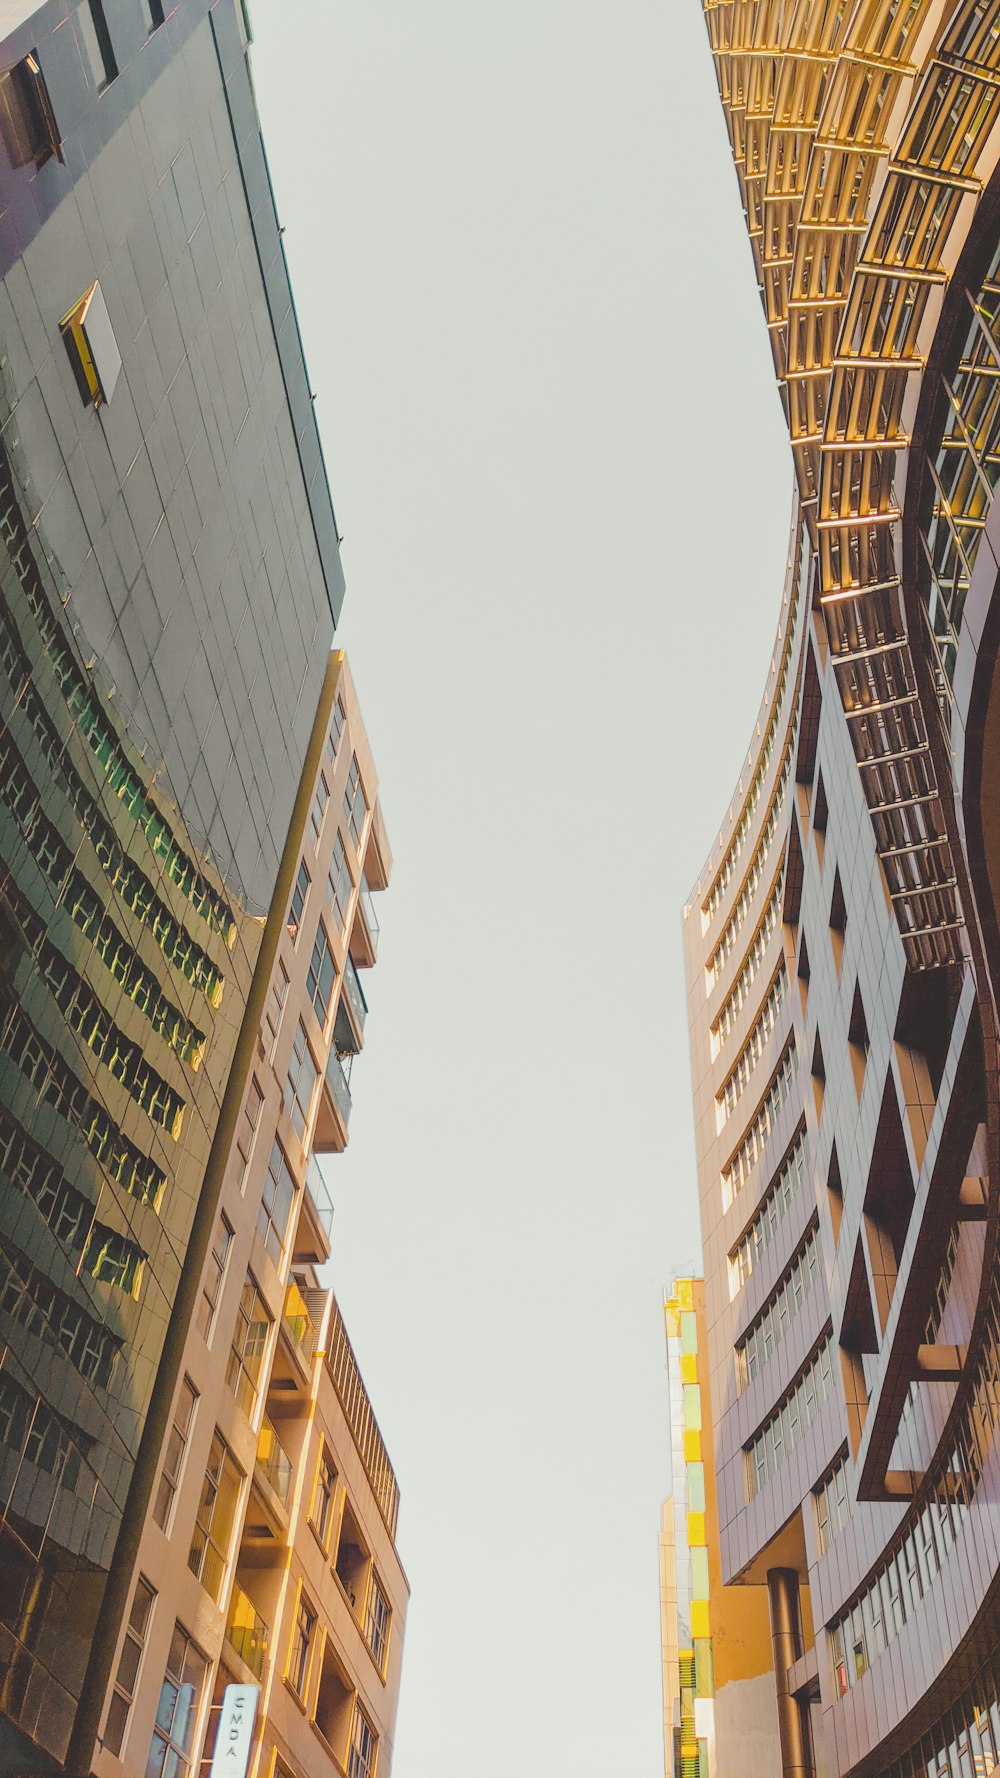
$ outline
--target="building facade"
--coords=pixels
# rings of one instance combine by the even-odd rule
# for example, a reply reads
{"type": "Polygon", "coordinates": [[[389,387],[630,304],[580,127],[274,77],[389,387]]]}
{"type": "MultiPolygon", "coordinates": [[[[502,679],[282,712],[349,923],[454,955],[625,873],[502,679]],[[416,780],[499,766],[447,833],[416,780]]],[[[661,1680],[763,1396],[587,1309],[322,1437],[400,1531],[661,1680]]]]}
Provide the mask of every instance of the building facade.
{"type": "MultiPolygon", "coordinates": [[[[285,967],[290,1002],[335,994],[334,1033],[319,1037],[306,1016],[281,1028],[281,1088],[297,1068],[288,1177],[256,1177],[252,1189],[308,1227],[307,1155],[339,1147],[350,1105],[348,1073],[365,1006],[354,964],[373,961],[370,890],[383,886],[388,858],[367,747],[346,669],[330,651],[344,590],[338,539],[249,73],[247,16],[236,0],[50,0],[40,6],[10,0],[0,21],[0,1489],[0,1770],[92,1772],[97,1762],[138,1572],[160,1590],[149,1633],[158,1638],[168,1596],[145,1545],[185,1376],[208,1404],[212,1380],[189,1350],[219,1247],[220,1209],[247,1126],[251,1077],[277,1119],[274,1082],[252,1066],[285,967]],[[339,801],[345,858],[324,951],[280,961],[299,886],[290,859],[312,822],[332,841],[334,821],[310,807],[324,784],[339,801]],[[318,734],[340,698],[358,741],[322,763],[318,734]]],[[[285,1316],[274,1291],[300,1289],[315,1324],[310,1413],[337,1454],[338,1512],[345,1497],[397,1626],[402,1624],[402,1585],[380,1488],[350,1454],[377,1436],[334,1308],[320,1300],[308,1248],[299,1266],[271,1227],[273,1276],[258,1281],[276,1332],[250,1316],[257,1392],[246,1427],[214,1424],[240,1474],[232,1536],[254,1490],[251,1447],[285,1316]]],[[[311,1513],[307,1440],[297,1458],[293,1528],[311,1513]]],[[[259,1207],[247,1196],[230,1227],[244,1259],[259,1207]]],[[[220,1653],[202,1618],[187,1626],[210,1675],[220,1653]]],[[[371,1732],[392,1741],[385,1694],[366,1693],[371,1732]]],[[[284,1593],[268,1621],[272,1638],[284,1635],[284,1593]]],[[[327,875],[305,897],[325,906],[327,875]]]]}
{"type": "Polygon", "coordinates": [[[664,1303],[670,1418],[672,1491],[663,1508],[660,1539],[661,1611],[666,1768],[667,1778],[721,1778],[737,1770],[747,1778],[765,1778],[781,1768],[774,1703],[766,1595],[762,1587],[727,1586],[722,1582],[703,1279],[678,1277],[664,1303]]]}
{"type": "Polygon", "coordinates": [[[789,6],[706,1],[704,9],[794,461],[795,504],[778,638],[755,736],[724,825],[684,913],[723,1579],[768,1587],[782,1772],[870,1778],[968,1778],[1000,1763],[998,1293],[997,807],[1000,513],[991,502],[1000,467],[1000,8],[958,0],[853,0],[789,6]]]}

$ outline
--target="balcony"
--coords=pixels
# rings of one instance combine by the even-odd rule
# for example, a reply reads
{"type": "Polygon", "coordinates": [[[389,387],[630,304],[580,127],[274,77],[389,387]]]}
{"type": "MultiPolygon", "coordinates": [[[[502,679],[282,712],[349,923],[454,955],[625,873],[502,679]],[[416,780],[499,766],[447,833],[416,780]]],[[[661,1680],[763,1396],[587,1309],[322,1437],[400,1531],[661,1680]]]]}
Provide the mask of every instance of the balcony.
{"type": "Polygon", "coordinates": [[[347,1027],[351,1049],[344,1055],[339,1054],[336,1030],[324,1079],[324,1090],[321,1095],[314,1129],[313,1146],[316,1153],[342,1152],[347,1144],[352,1101],[349,1082],[355,1041],[346,1012],[338,1008],[337,1025],[347,1027]]]}
{"type": "Polygon", "coordinates": [[[243,1662],[258,1679],[262,1678],[269,1647],[269,1628],[240,1586],[234,1585],[226,1633],[227,1640],[243,1662]]]}
{"type": "Polygon", "coordinates": [[[371,967],[376,962],[380,929],[373,896],[366,879],[362,877],[356,913],[351,934],[350,956],[357,967],[371,967]]]}
{"type": "Polygon", "coordinates": [[[282,1507],[287,1507],[293,1472],[292,1463],[280,1441],[272,1421],[265,1415],[262,1421],[258,1442],[256,1465],[256,1474],[263,1479],[282,1507]]]}
{"type": "Polygon", "coordinates": [[[398,1486],[338,1304],[333,1297],[327,1341],[326,1361],[334,1387],[386,1526],[391,1536],[395,1536],[398,1514],[399,1495],[398,1486]]]}
{"type": "Polygon", "coordinates": [[[293,1281],[289,1284],[280,1324],[280,1333],[269,1385],[269,1405],[283,1412],[283,1404],[300,1405],[309,1398],[313,1361],[320,1337],[329,1293],[319,1289],[302,1289],[293,1281]]]}
{"type": "MultiPolygon", "coordinates": [[[[352,960],[348,958],[345,962],[341,1006],[345,999],[359,1040],[363,1037],[365,1022],[367,1014],[367,1003],[356,968],[352,960]]],[[[359,1043],[352,1046],[345,1044],[345,1048],[359,1048],[359,1043]]]]}
{"type": "Polygon", "coordinates": [[[309,1157],[305,1191],[301,1201],[295,1235],[293,1263],[319,1265],[325,1263],[330,1254],[330,1237],[334,1212],[334,1203],[327,1184],[315,1155],[309,1157]]]}

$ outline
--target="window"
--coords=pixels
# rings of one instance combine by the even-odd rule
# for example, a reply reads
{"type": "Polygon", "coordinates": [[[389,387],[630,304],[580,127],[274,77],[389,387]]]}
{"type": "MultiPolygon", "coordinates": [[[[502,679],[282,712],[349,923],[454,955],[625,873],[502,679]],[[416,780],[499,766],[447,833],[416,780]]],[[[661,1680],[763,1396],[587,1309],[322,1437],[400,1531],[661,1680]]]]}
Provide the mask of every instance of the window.
{"type": "Polygon", "coordinates": [[[107,86],[116,78],[118,71],[101,0],[83,0],[83,4],[79,6],[76,16],[85,58],[97,87],[101,90],[107,86]]]}
{"type": "Polygon", "coordinates": [[[26,56],[10,70],[9,80],[3,82],[2,106],[9,118],[11,127],[9,148],[14,165],[24,166],[32,163],[39,168],[54,155],[61,155],[59,134],[46,84],[35,51],[26,56]]]}
{"type": "Polygon", "coordinates": [[[289,976],[280,960],[276,967],[276,972],[270,985],[265,1013],[265,1043],[268,1059],[273,1060],[289,983],[289,976]]]}
{"type": "MultiPolygon", "coordinates": [[[[365,1639],[380,1674],[384,1674],[388,1644],[391,1610],[387,1599],[373,1570],[370,1576],[364,1623],[365,1639]]],[[[697,1596],[708,1598],[707,1583],[706,1590],[697,1596]]]]}
{"type": "Polygon", "coordinates": [[[288,1224],[289,1214],[295,1191],[295,1183],[279,1142],[274,1141],[272,1148],[257,1225],[266,1250],[275,1265],[279,1264],[288,1224]]]}
{"type": "Polygon", "coordinates": [[[338,696],[334,709],[331,728],[327,744],[328,755],[331,763],[335,760],[339,747],[341,737],[346,720],[346,714],[342,699],[338,696]]]}
{"type": "Polygon", "coordinates": [[[283,1103],[290,1117],[295,1132],[303,1142],[311,1111],[313,1096],[319,1073],[310,1049],[305,1028],[300,1020],[289,1065],[283,1098],[283,1103]]]}
{"type": "Polygon", "coordinates": [[[144,0],[144,8],[150,32],[151,33],[164,23],[164,11],[162,0],[144,0]]]}
{"type": "Polygon", "coordinates": [[[304,860],[300,865],[292,895],[288,921],[288,931],[293,940],[297,942],[311,879],[304,860]]]}
{"type": "Polygon", "coordinates": [[[330,898],[335,911],[339,927],[342,933],[346,928],[351,896],[354,887],[343,839],[339,831],[335,842],[328,882],[330,898]]]}
{"type": "Polygon", "coordinates": [[[304,1698],[307,1681],[311,1646],[316,1623],[316,1616],[304,1596],[300,1593],[293,1632],[288,1677],[299,1697],[304,1698]]]}
{"type": "Polygon", "coordinates": [[[212,1598],[218,1602],[223,1588],[239,1498],[242,1474],[217,1429],[211,1447],[188,1558],[188,1567],[212,1598]]]}
{"type": "Polygon", "coordinates": [[[134,1299],[138,1299],[146,1257],[144,1251],[128,1238],[103,1224],[95,1222],[91,1229],[80,1267],[97,1282],[112,1285],[134,1299]]]}
{"type": "Polygon", "coordinates": [[[355,1705],[348,1765],[348,1778],[374,1778],[378,1743],[376,1734],[359,1703],[355,1700],[355,1705]]]}
{"type": "Polygon", "coordinates": [[[360,774],[360,769],[356,755],[352,755],[352,761],[345,790],[343,806],[345,819],[356,849],[360,847],[365,819],[368,812],[368,805],[360,774]]]}
{"type": "Polygon", "coordinates": [[[120,1656],[104,1732],[104,1745],[114,1756],[120,1754],[133,1701],[144,1647],[156,1592],[146,1579],[140,1575],[137,1583],[120,1656]]]}
{"type": "Polygon", "coordinates": [[[241,1111],[235,1142],[239,1175],[239,1188],[242,1195],[245,1191],[254,1145],[255,1138],[264,1102],[264,1094],[257,1080],[253,1076],[244,1106],[241,1111]]]}
{"type": "Polygon", "coordinates": [[[182,1383],[166,1450],[153,1510],[154,1521],[163,1530],[167,1529],[173,1502],[182,1473],[185,1455],[194,1419],[198,1394],[189,1378],[185,1377],[182,1383]]]}
{"type": "Polygon", "coordinates": [[[325,774],[321,772],[313,802],[310,817],[310,824],[314,847],[318,845],[321,836],[330,795],[329,787],[325,774]]]}
{"type": "Polygon", "coordinates": [[[205,1271],[201,1297],[196,1316],[197,1329],[205,1341],[209,1340],[222,1291],[234,1231],[224,1214],[220,1213],[205,1271]]]}
{"type": "Polygon", "coordinates": [[[188,1778],[191,1771],[191,1755],[209,1665],[181,1624],[177,1623],[173,1634],[145,1772],[145,1778],[188,1778]]]}
{"type": "Polygon", "coordinates": [[[248,1417],[252,1417],[272,1319],[261,1297],[252,1274],[248,1273],[242,1292],[227,1372],[227,1382],[240,1406],[248,1417]]]}
{"type": "Polygon", "coordinates": [[[321,1028],[325,1026],[329,1012],[333,989],[336,978],[336,969],[325,929],[321,923],[318,927],[307,978],[307,991],[321,1028]]]}
{"type": "Polygon", "coordinates": [[[329,1532],[331,1525],[336,1488],[337,1474],[325,1447],[321,1453],[317,1474],[312,1513],[313,1522],[324,1548],[328,1547],[329,1532]]]}

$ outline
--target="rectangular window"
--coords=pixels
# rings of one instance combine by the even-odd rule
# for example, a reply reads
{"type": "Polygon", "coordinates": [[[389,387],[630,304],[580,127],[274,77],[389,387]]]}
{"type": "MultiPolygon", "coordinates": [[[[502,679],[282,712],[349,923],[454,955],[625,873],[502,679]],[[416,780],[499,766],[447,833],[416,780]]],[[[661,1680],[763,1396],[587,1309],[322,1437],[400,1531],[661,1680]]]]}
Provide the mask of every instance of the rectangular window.
{"type": "Polygon", "coordinates": [[[242,1196],[245,1191],[257,1131],[264,1102],[264,1094],[257,1080],[254,1076],[240,1114],[235,1143],[240,1192],[242,1196]]]}
{"type": "Polygon", "coordinates": [[[241,1297],[227,1372],[227,1382],[244,1413],[252,1419],[272,1319],[261,1297],[252,1274],[248,1273],[241,1297]]]}
{"type": "Polygon", "coordinates": [[[162,0],[144,0],[144,8],[150,34],[164,23],[164,11],[162,0]]]}
{"type": "Polygon", "coordinates": [[[268,1060],[273,1060],[281,1023],[281,1019],[289,984],[289,978],[283,964],[279,960],[269,990],[265,1013],[265,1044],[268,1060]]]}
{"type": "Polygon", "coordinates": [[[313,802],[310,817],[310,824],[314,848],[318,845],[321,836],[330,795],[329,787],[325,774],[321,772],[313,802]]]}
{"type": "Polygon", "coordinates": [[[279,1265],[295,1190],[295,1183],[278,1140],[273,1143],[267,1173],[265,1177],[263,1195],[257,1225],[266,1250],[275,1266],[279,1265]]]}
{"type": "Polygon", "coordinates": [[[177,1622],[171,1643],[144,1778],[189,1778],[192,1765],[191,1757],[206,1683],[208,1664],[182,1625],[177,1622]]]}
{"type": "Polygon", "coordinates": [[[9,88],[12,98],[10,113],[12,128],[11,150],[15,165],[26,165],[33,162],[39,168],[54,155],[61,155],[60,138],[46,83],[35,53],[30,53],[10,70],[9,88]]]}
{"type": "Polygon", "coordinates": [[[294,1626],[288,1676],[291,1684],[300,1698],[304,1699],[308,1678],[310,1654],[316,1622],[316,1616],[304,1596],[300,1594],[294,1626]]]}
{"type": "Polygon", "coordinates": [[[346,930],[351,897],[354,887],[343,839],[338,830],[328,880],[329,893],[341,934],[346,930]]]}
{"type": "Polygon", "coordinates": [[[361,780],[360,769],[356,755],[352,755],[352,761],[345,790],[343,806],[345,820],[356,850],[360,847],[364,825],[368,810],[367,798],[361,780]]]}
{"type": "Polygon", "coordinates": [[[329,1536],[332,1519],[337,1477],[335,1468],[325,1448],[321,1452],[317,1474],[312,1513],[313,1522],[324,1548],[328,1548],[329,1536]]]}
{"type": "Polygon", "coordinates": [[[311,879],[304,860],[300,865],[292,895],[288,921],[288,931],[293,941],[296,942],[300,931],[311,879]]]}
{"type": "Polygon", "coordinates": [[[339,747],[341,737],[346,720],[345,708],[339,695],[334,708],[330,733],[328,737],[327,750],[331,763],[335,760],[339,747]]]}
{"type": "Polygon", "coordinates": [[[149,1624],[156,1593],[148,1581],[141,1575],[137,1582],[118,1665],[104,1732],[104,1746],[115,1756],[120,1755],[134,1697],[149,1624]]]}
{"type": "Polygon", "coordinates": [[[307,978],[307,991],[321,1028],[325,1027],[329,1011],[336,975],[336,969],[325,929],[320,922],[317,932],[307,978]]]}
{"type": "Polygon", "coordinates": [[[174,1498],[181,1478],[185,1456],[194,1420],[198,1394],[189,1378],[185,1376],[181,1386],[153,1508],[153,1520],[162,1530],[167,1531],[174,1498]]]}
{"type": "Polygon", "coordinates": [[[220,1599],[225,1579],[243,1476],[217,1429],[211,1447],[188,1558],[188,1567],[216,1602],[220,1599]]]}
{"type": "MultiPolygon", "coordinates": [[[[384,1675],[388,1645],[391,1610],[387,1599],[373,1570],[370,1576],[364,1620],[364,1635],[378,1671],[384,1675]]],[[[707,1591],[698,1597],[708,1598],[707,1591]]]]}
{"type": "Polygon", "coordinates": [[[77,11],[76,17],[85,57],[96,86],[101,91],[116,78],[118,70],[101,0],[83,0],[77,11]]]}
{"type": "Polygon", "coordinates": [[[319,1072],[310,1050],[304,1025],[300,1020],[289,1065],[283,1097],[283,1103],[297,1135],[304,1142],[319,1072]]]}
{"type": "Polygon", "coordinates": [[[355,1702],[348,1766],[348,1778],[374,1778],[378,1741],[374,1730],[359,1703],[355,1702]]]}
{"type": "Polygon", "coordinates": [[[210,1253],[206,1265],[201,1296],[196,1316],[197,1329],[207,1344],[211,1334],[224,1282],[233,1236],[233,1230],[224,1214],[219,1215],[210,1253]]]}

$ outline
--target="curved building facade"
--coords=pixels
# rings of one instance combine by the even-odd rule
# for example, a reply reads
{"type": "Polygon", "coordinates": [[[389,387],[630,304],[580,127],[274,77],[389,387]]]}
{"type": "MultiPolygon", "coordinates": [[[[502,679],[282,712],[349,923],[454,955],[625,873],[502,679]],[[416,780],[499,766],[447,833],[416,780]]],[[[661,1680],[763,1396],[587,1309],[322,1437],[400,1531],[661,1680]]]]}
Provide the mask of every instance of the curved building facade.
{"type": "Polygon", "coordinates": [[[709,0],[704,8],[795,465],[795,503],[782,612],[767,693],[729,816],[684,912],[723,1582],[767,1588],[783,1772],[877,1778],[971,1778],[1000,1764],[1000,1274],[997,1267],[998,1077],[1000,699],[995,686],[1000,620],[1000,514],[991,501],[1000,467],[1000,5],[969,0],[709,0]]]}

